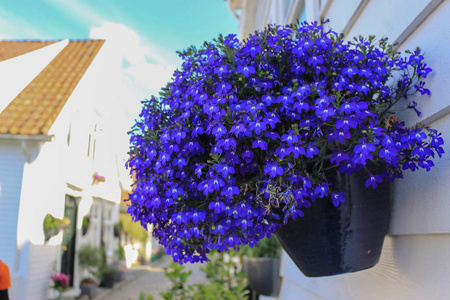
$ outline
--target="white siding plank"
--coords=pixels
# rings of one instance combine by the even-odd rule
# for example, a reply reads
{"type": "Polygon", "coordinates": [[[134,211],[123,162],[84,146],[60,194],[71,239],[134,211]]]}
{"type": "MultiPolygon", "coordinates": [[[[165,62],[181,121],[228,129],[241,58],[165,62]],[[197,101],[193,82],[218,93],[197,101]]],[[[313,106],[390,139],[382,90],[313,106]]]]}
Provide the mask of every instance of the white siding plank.
{"type": "MultiPolygon", "coordinates": [[[[424,121],[429,124],[440,117],[446,116],[450,111],[450,103],[448,95],[448,86],[450,86],[450,60],[447,55],[450,51],[450,1],[444,1],[403,43],[399,49],[401,51],[408,49],[415,49],[418,45],[425,55],[425,63],[433,69],[432,73],[425,79],[427,88],[431,90],[431,97],[421,97],[417,99],[418,107],[422,114],[419,118],[413,113],[401,115],[402,119],[406,120],[408,124],[412,124],[424,121]]],[[[413,96],[412,100],[416,100],[413,96]]]]}
{"type": "Polygon", "coordinates": [[[420,97],[420,99],[411,98],[418,103],[418,107],[422,112],[422,116],[418,117],[412,113],[399,115],[408,124],[425,121],[427,125],[442,132],[445,143],[444,147],[446,154],[440,159],[436,158],[434,162],[436,166],[429,172],[420,171],[406,174],[405,179],[396,181],[394,185],[394,191],[395,199],[390,231],[393,234],[444,233],[450,233],[450,221],[448,217],[450,213],[450,201],[448,201],[449,187],[447,183],[450,179],[450,144],[450,119],[448,115],[450,108],[448,92],[448,86],[450,86],[450,61],[448,57],[450,50],[450,6],[450,1],[445,1],[432,13],[402,45],[402,49],[411,49],[419,44],[425,54],[427,64],[433,68],[433,72],[426,78],[427,86],[432,92],[431,97],[420,97]]]}
{"type": "Polygon", "coordinates": [[[277,299],[281,300],[282,299],[293,299],[295,294],[295,299],[316,300],[321,300],[325,299],[313,293],[312,292],[297,285],[293,281],[286,277],[284,277],[281,284],[280,291],[279,295],[277,299]]]}
{"type": "MultiPolygon", "coordinates": [[[[448,256],[450,249],[450,235],[412,235],[390,237],[386,238],[381,259],[378,265],[370,269],[354,273],[326,277],[314,278],[305,277],[296,267],[292,261],[284,253],[282,259],[282,268],[283,284],[286,279],[293,282],[289,287],[289,291],[284,291],[285,286],[282,285],[282,290],[279,299],[284,300],[294,299],[294,295],[301,295],[305,293],[304,289],[324,299],[342,300],[361,299],[369,300],[390,299],[402,300],[427,299],[447,299],[450,292],[450,272],[450,260],[448,256]]],[[[317,299],[306,297],[303,299],[317,299]]]]}
{"type": "MultiPolygon", "coordinates": [[[[348,33],[348,37],[350,40],[353,36],[364,35],[362,36],[375,35],[379,38],[388,37],[392,43],[397,39],[414,20],[427,6],[432,0],[399,0],[395,1],[387,0],[378,0],[376,1],[369,1],[353,26],[348,33]]],[[[336,8],[337,13],[346,11],[345,7],[336,8]]]]}
{"type": "Polygon", "coordinates": [[[399,179],[394,182],[393,187],[394,198],[389,232],[396,235],[403,234],[425,234],[450,233],[450,204],[449,197],[450,167],[450,117],[440,119],[429,125],[443,133],[443,137],[445,142],[444,147],[446,154],[441,158],[434,158],[435,167],[428,172],[421,170],[414,172],[405,172],[404,179],[399,179]]]}
{"type": "Polygon", "coordinates": [[[433,0],[428,3],[428,4],[405,29],[396,39],[393,44],[397,44],[401,45],[420,25],[423,21],[427,19],[430,14],[444,1],[442,0],[433,0]]]}
{"type": "Polygon", "coordinates": [[[325,3],[329,6],[324,7],[324,11],[322,13],[322,19],[330,19],[330,25],[335,32],[342,33],[346,33],[346,29],[353,23],[355,18],[358,18],[359,13],[357,13],[359,7],[362,6],[362,3],[366,4],[366,0],[363,1],[359,0],[330,0],[325,3]]]}

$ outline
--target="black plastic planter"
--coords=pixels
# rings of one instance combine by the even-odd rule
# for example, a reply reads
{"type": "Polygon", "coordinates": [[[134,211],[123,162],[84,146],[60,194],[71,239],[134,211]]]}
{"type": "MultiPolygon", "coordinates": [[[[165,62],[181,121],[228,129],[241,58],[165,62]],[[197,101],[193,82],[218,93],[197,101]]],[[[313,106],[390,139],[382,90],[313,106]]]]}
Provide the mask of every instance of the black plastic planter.
{"type": "Polygon", "coordinates": [[[108,288],[113,288],[114,286],[115,273],[103,273],[103,279],[100,285],[101,287],[108,288]]]}
{"type": "Polygon", "coordinates": [[[280,260],[279,258],[263,257],[247,257],[245,256],[243,261],[244,265],[244,270],[251,286],[258,294],[269,296],[278,296],[279,286],[279,270],[280,260]]]}
{"type": "Polygon", "coordinates": [[[97,291],[98,289],[97,284],[90,284],[88,285],[84,285],[80,286],[81,294],[85,295],[89,297],[89,299],[95,298],[96,294],[97,296],[97,291]]]}
{"type": "Polygon", "coordinates": [[[312,277],[326,276],[359,271],[372,267],[378,262],[380,257],[384,238],[387,232],[390,214],[390,185],[388,180],[384,180],[375,191],[372,187],[366,188],[365,183],[367,176],[360,173],[356,173],[349,177],[336,171],[327,175],[329,181],[341,191],[346,193],[346,201],[338,207],[334,207],[330,199],[317,199],[310,208],[304,209],[305,216],[290,221],[285,225],[277,230],[276,235],[280,243],[305,276],[312,277]]]}

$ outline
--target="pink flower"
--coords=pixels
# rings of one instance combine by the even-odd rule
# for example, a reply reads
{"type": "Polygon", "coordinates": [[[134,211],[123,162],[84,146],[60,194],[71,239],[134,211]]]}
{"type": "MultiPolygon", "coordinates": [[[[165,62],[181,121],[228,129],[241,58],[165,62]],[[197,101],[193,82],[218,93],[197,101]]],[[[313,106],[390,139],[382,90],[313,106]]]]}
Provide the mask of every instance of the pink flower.
{"type": "Polygon", "coordinates": [[[67,289],[70,281],[69,277],[65,274],[64,273],[60,273],[57,275],[53,275],[50,277],[53,281],[54,285],[53,284],[53,288],[59,291],[63,291],[67,289]]]}

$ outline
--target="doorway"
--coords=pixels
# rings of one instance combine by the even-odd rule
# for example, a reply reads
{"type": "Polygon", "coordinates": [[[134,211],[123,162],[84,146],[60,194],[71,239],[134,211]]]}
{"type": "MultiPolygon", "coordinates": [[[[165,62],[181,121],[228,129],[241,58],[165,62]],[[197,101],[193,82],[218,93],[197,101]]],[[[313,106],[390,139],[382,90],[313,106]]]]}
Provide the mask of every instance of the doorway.
{"type": "Polygon", "coordinates": [[[64,217],[69,219],[70,221],[69,225],[64,228],[62,247],[61,268],[61,272],[69,276],[70,280],[70,286],[73,286],[75,261],[76,237],[77,214],[78,206],[77,200],[74,196],[66,195],[65,202],[64,217]]]}

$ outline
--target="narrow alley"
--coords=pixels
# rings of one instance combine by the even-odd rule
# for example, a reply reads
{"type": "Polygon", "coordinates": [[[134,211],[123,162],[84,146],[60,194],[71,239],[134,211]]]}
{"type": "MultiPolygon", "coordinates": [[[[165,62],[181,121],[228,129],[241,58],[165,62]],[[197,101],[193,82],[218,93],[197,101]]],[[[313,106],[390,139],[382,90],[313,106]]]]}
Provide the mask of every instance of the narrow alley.
{"type": "MultiPolygon", "coordinates": [[[[155,262],[150,265],[137,266],[130,269],[127,273],[126,277],[123,281],[118,283],[111,289],[107,289],[101,288],[98,294],[94,299],[97,300],[138,300],[142,294],[146,296],[142,299],[147,299],[147,296],[152,296],[154,300],[161,300],[163,299],[160,293],[168,290],[169,286],[169,280],[164,275],[164,268],[170,265],[172,260],[170,256],[164,256],[164,257],[155,262]]],[[[188,284],[199,283],[205,280],[204,274],[199,270],[204,266],[201,264],[186,264],[186,271],[192,270],[192,274],[189,279],[188,284]]]]}

